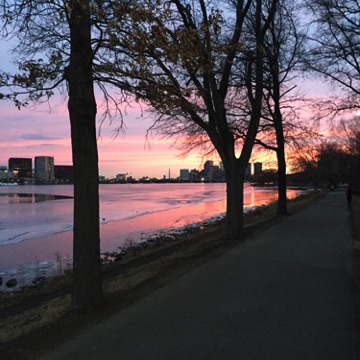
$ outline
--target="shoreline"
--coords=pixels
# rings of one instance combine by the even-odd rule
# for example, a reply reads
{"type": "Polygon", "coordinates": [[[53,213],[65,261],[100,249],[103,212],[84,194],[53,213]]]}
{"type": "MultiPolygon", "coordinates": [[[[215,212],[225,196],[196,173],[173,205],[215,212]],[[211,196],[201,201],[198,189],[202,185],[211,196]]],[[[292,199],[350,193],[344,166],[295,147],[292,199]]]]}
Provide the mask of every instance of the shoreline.
{"type": "MultiPolygon", "coordinates": [[[[23,287],[35,285],[49,277],[61,274],[65,271],[71,269],[72,263],[72,230],[47,236],[26,240],[19,243],[0,246],[0,276],[3,281],[0,291],[11,292],[19,290],[23,287]],[[13,286],[7,288],[6,283],[13,279],[13,286]]],[[[203,202],[173,209],[146,214],[133,218],[101,224],[101,252],[105,258],[111,253],[120,253],[122,248],[126,247],[130,244],[150,243],[151,239],[165,237],[174,233],[183,232],[195,226],[200,226],[204,223],[217,219],[225,213],[226,200],[211,202],[203,202]],[[138,228],[141,223],[141,229],[138,228]]],[[[277,193],[267,197],[265,204],[263,198],[256,193],[252,193],[245,200],[247,204],[258,204],[253,209],[271,204],[277,199],[277,193]]],[[[290,197],[300,196],[304,189],[299,192],[290,191],[290,197]]]]}
{"type": "MultiPolygon", "coordinates": [[[[186,206],[187,211],[182,207],[151,213],[141,215],[137,217],[109,222],[100,225],[101,237],[101,252],[110,251],[114,250],[123,245],[129,239],[135,242],[140,242],[144,240],[143,236],[152,236],[157,233],[163,233],[184,227],[189,226],[194,223],[201,222],[224,213],[225,205],[225,200],[213,202],[207,202],[186,206]],[[139,221],[141,224],[141,229],[139,229],[139,221]]],[[[4,245],[0,246],[0,271],[6,268],[12,268],[26,264],[35,264],[49,260],[55,260],[54,256],[57,252],[61,252],[64,257],[71,257],[72,249],[72,230],[41,237],[28,239],[17,243],[4,245]],[[31,250],[36,249],[36,254],[31,250]]]]}

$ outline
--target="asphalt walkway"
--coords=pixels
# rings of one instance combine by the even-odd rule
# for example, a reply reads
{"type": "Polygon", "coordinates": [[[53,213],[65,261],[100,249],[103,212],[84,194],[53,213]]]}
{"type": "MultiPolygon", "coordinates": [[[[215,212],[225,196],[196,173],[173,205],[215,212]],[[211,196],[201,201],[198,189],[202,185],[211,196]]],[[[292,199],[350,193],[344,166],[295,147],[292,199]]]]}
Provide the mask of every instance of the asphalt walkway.
{"type": "Polygon", "coordinates": [[[351,278],[351,235],[348,210],[344,193],[340,191],[330,194],[309,209],[288,218],[279,224],[243,242],[230,251],[190,272],[91,329],[83,333],[46,355],[40,360],[162,360],[220,360],[224,359],[245,360],[313,360],[349,360],[358,359],[356,351],[357,336],[351,278]]]}

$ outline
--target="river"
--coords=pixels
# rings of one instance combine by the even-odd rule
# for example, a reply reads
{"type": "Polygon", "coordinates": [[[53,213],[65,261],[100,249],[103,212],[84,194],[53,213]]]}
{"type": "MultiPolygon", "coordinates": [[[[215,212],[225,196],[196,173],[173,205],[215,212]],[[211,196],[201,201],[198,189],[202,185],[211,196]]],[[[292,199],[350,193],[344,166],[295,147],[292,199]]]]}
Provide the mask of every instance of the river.
{"type": "MultiPolygon", "coordinates": [[[[113,251],[128,241],[139,242],[156,234],[189,226],[194,223],[222,216],[226,208],[226,186],[221,183],[185,183],[173,184],[166,183],[162,184],[122,184],[100,185],[99,191],[100,199],[101,251],[113,251]]],[[[5,279],[19,273],[28,273],[31,268],[38,274],[55,269],[57,260],[71,263],[72,251],[73,186],[69,185],[26,185],[22,186],[0,186],[0,275],[5,279]]],[[[256,188],[246,185],[244,205],[247,210],[277,200],[277,191],[273,189],[256,188]]],[[[296,197],[300,190],[288,190],[288,198],[296,197]]]]}

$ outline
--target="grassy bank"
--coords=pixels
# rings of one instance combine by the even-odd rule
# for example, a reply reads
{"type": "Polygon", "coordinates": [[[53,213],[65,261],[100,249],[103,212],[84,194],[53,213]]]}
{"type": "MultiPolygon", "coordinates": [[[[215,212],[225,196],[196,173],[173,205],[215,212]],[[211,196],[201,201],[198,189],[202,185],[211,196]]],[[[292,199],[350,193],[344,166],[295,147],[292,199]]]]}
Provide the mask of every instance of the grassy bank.
{"type": "MultiPolygon", "coordinates": [[[[46,283],[44,287],[19,294],[2,295],[0,313],[0,343],[2,358],[7,359],[31,359],[33,355],[40,353],[43,346],[52,347],[63,342],[73,334],[104,319],[157,289],[172,281],[181,275],[210,260],[235,246],[238,242],[224,242],[221,237],[222,232],[221,223],[189,231],[188,233],[163,242],[140,253],[135,250],[133,254],[129,251],[127,257],[120,262],[114,263],[106,267],[104,271],[104,289],[107,303],[99,310],[86,314],[75,314],[71,312],[68,277],[56,278],[46,283]]],[[[263,230],[283,220],[285,217],[276,216],[276,203],[268,206],[262,206],[245,216],[245,230],[246,236],[244,241],[248,241],[249,235],[263,230]]],[[[299,212],[324,196],[326,192],[314,192],[308,195],[289,202],[290,215],[299,212]]]]}

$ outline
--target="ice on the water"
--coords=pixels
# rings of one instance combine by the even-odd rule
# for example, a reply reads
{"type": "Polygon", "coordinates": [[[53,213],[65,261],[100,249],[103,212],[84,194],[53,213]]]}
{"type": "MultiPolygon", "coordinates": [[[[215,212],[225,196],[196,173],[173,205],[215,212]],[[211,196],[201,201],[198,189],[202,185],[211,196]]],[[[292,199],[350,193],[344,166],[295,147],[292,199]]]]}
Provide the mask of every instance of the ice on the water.
{"type": "MultiPolygon", "coordinates": [[[[22,241],[45,236],[65,231],[71,230],[73,218],[73,202],[71,198],[73,194],[73,187],[68,185],[40,186],[27,185],[16,187],[16,194],[42,194],[64,196],[68,196],[68,199],[61,198],[50,201],[11,201],[4,197],[14,193],[14,187],[0,187],[0,246],[18,243],[22,241]]],[[[115,221],[139,217],[145,214],[149,214],[208,201],[215,201],[225,199],[224,184],[212,184],[211,191],[203,184],[169,184],[171,186],[164,186],[160,184],[149,184],[143,185],[139,184],[127,185],[100,185],[100,222],[103,224],[115,221]]]]}

